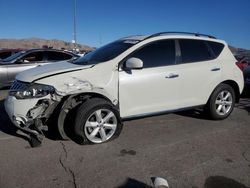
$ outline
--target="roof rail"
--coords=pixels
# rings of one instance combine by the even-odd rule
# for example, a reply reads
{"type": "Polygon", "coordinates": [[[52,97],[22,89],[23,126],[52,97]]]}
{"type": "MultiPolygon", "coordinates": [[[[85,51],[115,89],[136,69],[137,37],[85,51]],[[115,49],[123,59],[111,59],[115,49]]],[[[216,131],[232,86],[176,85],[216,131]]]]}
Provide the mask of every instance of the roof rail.
{"type": "Polygon", "coordinates": [[[209,38],[216,39],[216,37],[209,35],[199,33],[185,32],[177,32],[173,31],[175,32],[162,32],[153,34],[145,38],[144,40],[150,38],[163,35],[172,34],[178,34],[193,35],[198,37],[200,36],[204,36],[209,38]]]}

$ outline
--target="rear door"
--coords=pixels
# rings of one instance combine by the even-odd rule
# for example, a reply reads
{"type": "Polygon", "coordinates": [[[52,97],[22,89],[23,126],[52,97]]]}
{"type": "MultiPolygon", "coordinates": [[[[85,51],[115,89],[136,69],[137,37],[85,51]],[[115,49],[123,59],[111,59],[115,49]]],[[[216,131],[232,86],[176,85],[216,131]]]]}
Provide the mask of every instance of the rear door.
{"type": "Polygon", "coordinates": [[[185,107],[187,107],[205,104],[214,89],[218,84],[221,80],[221,66],[220,62],[216,58],[216,54],[212,50],[208,42],[202,40],[184,39],[179,40],[179,48],[181,56],[180,60],[179,79],[181,84],[180,89],[180,94],[183,95],[180,99],[180,103],[185,107]]]}

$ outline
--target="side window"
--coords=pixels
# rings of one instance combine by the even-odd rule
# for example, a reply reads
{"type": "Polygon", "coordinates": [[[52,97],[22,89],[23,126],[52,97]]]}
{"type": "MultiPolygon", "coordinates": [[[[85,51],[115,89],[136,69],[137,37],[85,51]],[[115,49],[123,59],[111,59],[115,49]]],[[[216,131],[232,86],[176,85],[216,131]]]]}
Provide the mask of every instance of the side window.
{"type": "Polygon", "coordinates": [[[68,60],[72,58],[72,55],[70,55],[66,53],[58,52],[48,51],[47,54],[47,60],[50,61],[55,61],[68,60]]]}
{"type": "Polygon", "coordinates": [[[206,43],[204,41],[200,40],[195,40],[185,39],[181,39],[183,40],[179,40],[181,55],[182,63],[189,63],[203,61],[211,60],[213,58],[206,43]]]}
{"type": "Polygon", "coordinates": [[[210,47],[213,51],[215,56],[216,56],[216,58],[219,56],[222,51],[224,47],[224,44],[218,43],[219,42],[206,41],[210,47]]]}
{"type": "Polygon", "coordinates": [[[43,52],[32,52],[34,53],[30,53],[22,58],[23,62],[25,63],[34,62],[38,62],[43,61],[43,52]]]}
{"type": "Polygon", "coordinates": [[[161,41],[157,41],[149,44],[144,47],[143,47],[131,55],[129,56],[131,57],[135,57],[141,59],[143,62],[143,68],[147,68],[164,66],[171,65],[175,64],[175,41],[173,40],[165,40],[161,41]]]}
{"type": "Polygon", "coordinates": [[[0,59],[4,59],[12,55],[12,52],[1,52],[0,55],[0,59]]]}

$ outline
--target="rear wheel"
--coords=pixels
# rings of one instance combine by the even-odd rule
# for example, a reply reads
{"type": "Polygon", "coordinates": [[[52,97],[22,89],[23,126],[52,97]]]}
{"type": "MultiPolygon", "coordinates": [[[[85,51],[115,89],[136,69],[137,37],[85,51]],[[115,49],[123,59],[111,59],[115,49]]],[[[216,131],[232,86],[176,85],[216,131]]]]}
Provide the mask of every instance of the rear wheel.
{"type": "Polygon", "coordinates": [[[75,132],[81,139],[83,144],[93,143],[96,144],[106,142],[118,137],[122,129],[122,124],[120,120],[119,113],[111,103],[103,99],[95,98],[94,99],[90,99],[81,105],[77,111],[76,117],[75,128],[75,132]]]}
{"type": "Polygon", "coordinates": [[[230,85],[224,84],[220,84],[214,91],[210,97],[210,98],[206,106],[206,109],[211,118],[217,120],[224,119],[228,117],[231,113],[233,110],[235,102],[235,93],[233,89],[230,85]]]}

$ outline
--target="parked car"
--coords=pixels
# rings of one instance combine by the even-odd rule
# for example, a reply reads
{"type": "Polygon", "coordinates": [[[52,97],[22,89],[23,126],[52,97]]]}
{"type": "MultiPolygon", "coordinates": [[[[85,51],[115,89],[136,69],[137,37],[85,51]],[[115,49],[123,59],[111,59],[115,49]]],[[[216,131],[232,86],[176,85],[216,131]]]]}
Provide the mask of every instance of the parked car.
{"type": "Polygon", "coordinates": [[[59,50],[49,49],[30,49],[32,50],[27,50],[19,52],[11,56],[0,61],[0,88],[6,86],[10,86],[13,81],[18,73],[28,69],[47,64],[65,60],[71,60],[79,57],[79,56],[72,53],[59,50]]]}
{"type": "Polygon", "coordinates": [[[30,133],[32,139],[41,143],[43,132],[49,128],[47,122],[50,117],[57,117],[57,128],[63,140],[68,138],[65,126],[70,126],[83,144],[93,143],[95,144],[109,141],[117,137],[122,129],[122,120],[148,116],[199,107],[203,107],[211,119],[219,120],[227,118],[233,110],[235,103],[239,101],[239,97],[244,85],[242,72],[236,65],[236,60],[225,42],[211,36],[191,33],[171,33],[167,32],[146,36],[136,36],[123,38],[102,47],[74,61],[48,65],[29,70],[17,75],[16,79],[11,88],[5,103],[5,108],[12,122],[20,129],[30,133]],[[70,124],[67,123],[66,119],[70,120],[70,124]]]}
{"type": "Polygon", "coordinates": [[[248,90],[250,90],[250,66],[248,66],[244,71],[244,76],[245,84],[245,88],[248,90]]]}
{"type": "Polygon", "coordinates": [[[18,48],[16,49],[1,49],[0,52],[0,60],[3,59],[4,59],[14,54],[23,50],[24,49],[18,48]]]}
{"type": "Polygon", "coordinates": [[[246,57],[237,57],[238,62],[237,63],[238,67],[242,70],[244,78],[245,88],[247,90],[249,90],[250,88],[250,58],[246,57]]]}

